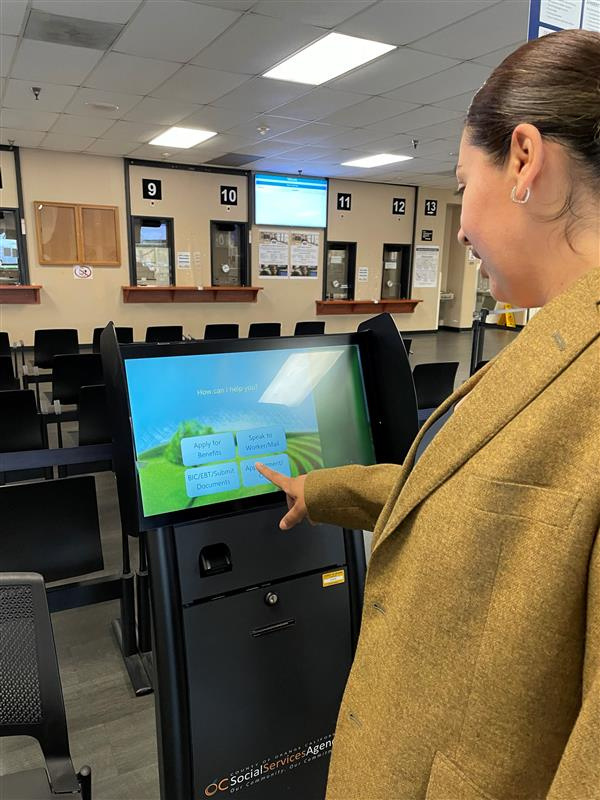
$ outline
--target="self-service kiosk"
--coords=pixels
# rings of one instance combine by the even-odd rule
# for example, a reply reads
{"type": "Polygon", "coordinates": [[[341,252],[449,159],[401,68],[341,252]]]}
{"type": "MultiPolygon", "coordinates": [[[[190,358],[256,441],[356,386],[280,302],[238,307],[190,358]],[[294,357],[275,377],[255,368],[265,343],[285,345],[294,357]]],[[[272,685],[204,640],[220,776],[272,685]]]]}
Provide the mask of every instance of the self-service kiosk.
{"type": "Polygon", "coordinates": [[[406,352],[391,317],[382,315],[360,326],[357,334],[314,337],[118,345],[112,324],[102,333],[101,350],[114,430],[114,458],[123,524],[130,533],[147,531],[153,626],[153,655],[161,793],[162,800],[187,800],[234,795],[247,800],[322,800],[324,793],[337,713],[358,636],[365,568],[362,532],[304,523],[285,533],[277,527],[285,508],[284,497],[254,469],[258,460],[292,477],[320,467],[402,460],[417,432],[416,399],[406,352]]]}

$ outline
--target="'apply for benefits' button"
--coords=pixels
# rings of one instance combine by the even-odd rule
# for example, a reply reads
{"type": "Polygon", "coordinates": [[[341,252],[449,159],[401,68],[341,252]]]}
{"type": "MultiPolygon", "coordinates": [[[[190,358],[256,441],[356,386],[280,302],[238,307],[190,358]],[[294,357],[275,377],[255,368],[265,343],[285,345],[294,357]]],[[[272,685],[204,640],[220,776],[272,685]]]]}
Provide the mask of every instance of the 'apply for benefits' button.
{"type": "MultiPolygon", "coordinates": [[[[240,462],[243,484],[247,487],[270,484],[271,483],[257,471],[255,465],[255,459],[240,462]]],[[[269,456],[261,459],[262,463],[274,470],[282,473],[290,477],[291,475],[289,458],[286,453],[281,455],[269,456]]]]}
{"type": "Polygon", "coordinates": [[[181,445],[182,460],[185,466],[191,466],[219,461],[224,461],[235,458],[235,445],[233,433],[226,432],[199,436],[181,438],[181,445]]]}
{"type": "Polygon", "coordinates": [[[237,431],[237,439],[239,456],[257,456],[264,453],[272,453],[286,450],[287,444],[285,431],[282,426],[270,426],[259,428],[237,431]]]}
{"type": "Polygon", "coordinates": [[[185,478],[186,490],[188,497],[195,497],[224,492],[241,488],[237,464],[233,462],[220,464],[213,466],[185,470],[185,478]]]}

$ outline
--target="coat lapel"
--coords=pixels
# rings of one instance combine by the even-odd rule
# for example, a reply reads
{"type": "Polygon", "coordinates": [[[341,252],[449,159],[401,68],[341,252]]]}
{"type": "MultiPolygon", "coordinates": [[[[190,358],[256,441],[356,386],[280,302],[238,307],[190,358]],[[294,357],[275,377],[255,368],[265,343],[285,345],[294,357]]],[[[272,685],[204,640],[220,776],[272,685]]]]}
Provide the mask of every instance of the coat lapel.
{"type": "Polygon", "coordinates": [[[467,381],[443,403],[420,432],[408,455],[396,488],[382,513],[376,529],[375,549],[397,528],[404,518],[544,390],[600,333],[600,268],[588,273],[565,292],[546,305],[527,325],[514,341],[491,362],[467,381]],[[413,469],[414,457],[419,443],[426,429],[464,396],[466,400],[453,414],[429,445],[413,469]]]}

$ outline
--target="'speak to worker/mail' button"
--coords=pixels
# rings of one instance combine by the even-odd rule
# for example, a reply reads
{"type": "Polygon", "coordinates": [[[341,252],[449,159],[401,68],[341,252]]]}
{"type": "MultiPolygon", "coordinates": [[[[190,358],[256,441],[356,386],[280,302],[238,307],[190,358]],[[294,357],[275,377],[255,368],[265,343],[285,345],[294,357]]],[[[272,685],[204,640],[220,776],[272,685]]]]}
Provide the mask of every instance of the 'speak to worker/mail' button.
{"type": "Polygon", "coordinates": [[[238,431],[237,436],[238,452],[240,457],[252,457],[267,453],[275,453],[285,451],[287,447],[286,435],[283,426],[270,426],[238,431]]]}

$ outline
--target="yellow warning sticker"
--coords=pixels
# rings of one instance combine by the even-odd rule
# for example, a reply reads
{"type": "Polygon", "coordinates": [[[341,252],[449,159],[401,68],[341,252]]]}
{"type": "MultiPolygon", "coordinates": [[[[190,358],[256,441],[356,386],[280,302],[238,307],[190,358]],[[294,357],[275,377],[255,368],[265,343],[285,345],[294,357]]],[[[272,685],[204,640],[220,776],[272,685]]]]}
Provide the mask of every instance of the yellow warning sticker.
{"type": "Polygon", "coordinates": [[[322,574],[322,584],[324,588],[334,585],[344,583],[345,581],[345,573],[343,569],[331,572],[322,574]]]}

